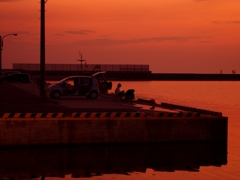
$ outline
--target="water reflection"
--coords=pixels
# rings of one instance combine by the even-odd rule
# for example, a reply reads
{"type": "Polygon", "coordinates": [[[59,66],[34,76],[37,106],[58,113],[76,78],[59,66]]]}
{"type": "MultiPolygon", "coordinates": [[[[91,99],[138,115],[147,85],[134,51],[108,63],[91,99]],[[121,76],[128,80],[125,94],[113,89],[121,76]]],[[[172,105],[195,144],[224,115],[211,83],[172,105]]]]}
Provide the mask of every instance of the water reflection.
{"type": "Polygon", "coordinates": [[[73,178],[86,177],[90,177],[95,175],[110,174],[126,174],[132,172],[145,172],[147,168],[150,168],[157,171],[173,171],[178,170],[199,171],[200,166],[219,166],[227,164],[227,147],[226,143],[221,144],[200,143],[186,144],[171,144],[119,145],[78,146],[66,147],[51,147],[45,148],[41,147],[23,148],[17,148],[0,149],[0,179],[26,179],[36,178],[44,180],[47,177],[65,177],[65,175],[71,174],[73,178]]]}

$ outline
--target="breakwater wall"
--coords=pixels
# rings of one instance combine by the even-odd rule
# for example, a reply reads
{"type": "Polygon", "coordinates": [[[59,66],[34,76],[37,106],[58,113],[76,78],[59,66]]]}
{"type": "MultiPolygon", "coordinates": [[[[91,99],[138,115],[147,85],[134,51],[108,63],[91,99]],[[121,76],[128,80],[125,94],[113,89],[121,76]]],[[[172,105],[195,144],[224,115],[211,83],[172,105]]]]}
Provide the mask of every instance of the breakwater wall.
{"type": "MultiPolygon", "coordinates": [[[[184,73],[153,73],[150,71],[141,71],[137,72],[131,71],[108,71],[105,73],[105,77],[109,80],[122,80],[147,81],[151,80],[164,81],[240,81],[240,74],[206,74],[184,73]]],[[[45,76],[47,80],[60,80],[68,76],[77,75],[91,75],[95,73],[96,72],[90,71],[82,71],[84,72],[76,71],[45,71],[45,76]]],[[[19,70],[20,72],[29,73],[32,79],[36,79],[40,77],[40,71],[30,70],[19,70]]]]}
{"type": "Polygon", "coordinates": [[[221,116],[200,115],[199,113],[185,113],[181,112],[177,113],[157,112],[152,116],[149,116],[142,112],[140,113],[73,113],[71,117],[62,117],[62,114],[33,114],[29,113],[25,114],[3,114],[0,118],[0,146],[7,146],[52,145],[87,144],[95,144],[128,143],[145,143],[168,142],[227,142],[227,130],[228,118],[221,116]]]}
{"type": "Polygon", "coordinates": [[[203,74],[185,73],[151,73],[151,80],[169,80],[180,81],[184,80],[189,81],[239,81],[240,79],[240,74],[203,74]]]}

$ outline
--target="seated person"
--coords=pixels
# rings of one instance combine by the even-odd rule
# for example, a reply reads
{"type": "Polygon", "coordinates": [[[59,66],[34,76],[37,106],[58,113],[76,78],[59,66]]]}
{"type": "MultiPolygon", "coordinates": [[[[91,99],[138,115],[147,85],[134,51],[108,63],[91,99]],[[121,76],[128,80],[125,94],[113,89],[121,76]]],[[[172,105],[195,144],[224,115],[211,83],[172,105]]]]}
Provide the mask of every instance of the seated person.
{"type": "Polygon", "coordinates": [[[125,100],[131,100],[135,99],[135,93],[134,95],[135,90],[133,89],[128,89],[125,94],[125,100]]]}
{"type": "Polygon", "coordinates": [[[116,88],[115,91],[115,95],[118,97],[120,97],[120,99],[124,96],[125,92],[124,89],[122,92],[120,89],[122,85],[119,83],[116,88]]]}

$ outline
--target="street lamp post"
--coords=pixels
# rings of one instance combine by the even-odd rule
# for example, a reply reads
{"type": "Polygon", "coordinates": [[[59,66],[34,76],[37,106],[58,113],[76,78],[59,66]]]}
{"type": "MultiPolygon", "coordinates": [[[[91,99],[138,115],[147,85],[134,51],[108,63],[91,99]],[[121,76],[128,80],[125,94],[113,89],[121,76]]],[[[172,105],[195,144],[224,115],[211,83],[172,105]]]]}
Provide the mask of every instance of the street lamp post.
{"type": "Polygon", "coordinates": [[[3,43],[3,39],[8,36],[12,35],[17,36],[17,34],[8,34],[4,36],[2,36],[4,37],[0,36],[0,72],[2,69],[2,57],[3,43]]]}

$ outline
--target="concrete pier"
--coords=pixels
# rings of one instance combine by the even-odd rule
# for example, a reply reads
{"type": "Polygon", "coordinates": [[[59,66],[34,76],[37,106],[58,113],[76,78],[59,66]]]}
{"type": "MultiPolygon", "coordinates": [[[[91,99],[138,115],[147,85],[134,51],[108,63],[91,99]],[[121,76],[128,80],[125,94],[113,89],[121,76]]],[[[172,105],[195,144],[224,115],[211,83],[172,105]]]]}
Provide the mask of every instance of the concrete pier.
{"type": "Polygon", "coordinates": [[[95,100],[91,100],[84,98],[76,98],[53,100],[48,100],[46,103],[40,102],[39,98],[33,89],[36,88],[33,83],[29,85],[19,84],[12,85],[5,83],[0,84],[1,89],[0,132],[0,146],[20,146],[43,145],[59,145],[82,144],[136,143],[182,142],[227,142],[227,132],[228,118],[218,113],[213,115],[204,113],[176,109],[163,107],[159,104],[155,104],[157,108],[153,110],[139,108],[132,104],[103,96],[95,100]],[[3,97],[4,91],[7,91],[3,97]],[[18,94],[19,98],[15,97],[18,94]]]}
{"type": "Polygon", "coordinates": [[[148,117],[113,118],[109,117],[105,118],[72,118],[68,117],[64,118],[14,118],[0,119],[0,145],[31,145],[76,144],[103,143],[137,143],[160,142],[189,142],[212,141],[227,141],[227,119],[220,117],[152,117],[148,117]]]}

